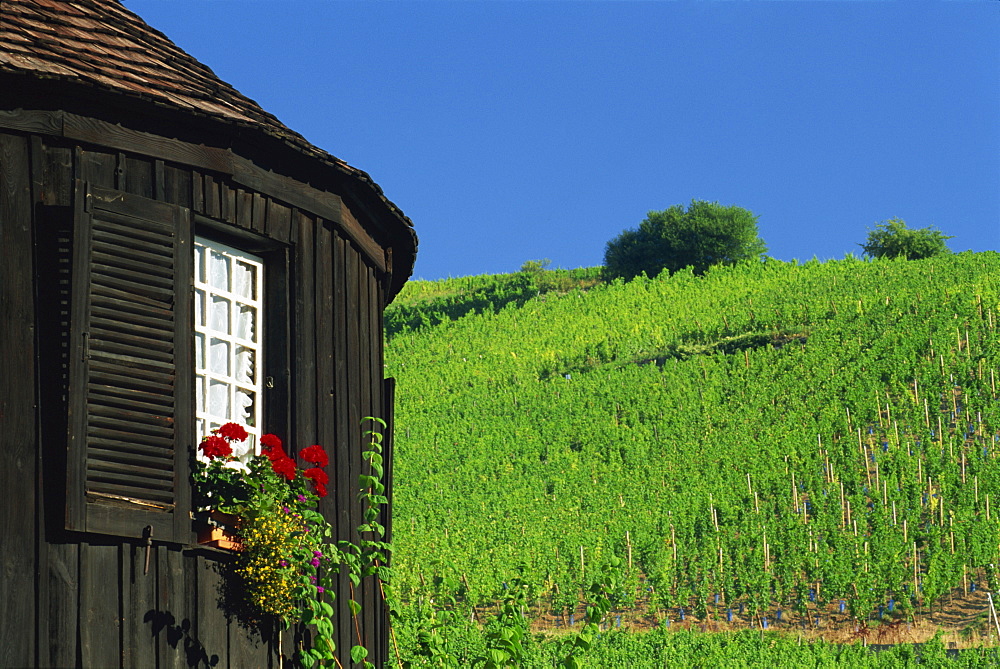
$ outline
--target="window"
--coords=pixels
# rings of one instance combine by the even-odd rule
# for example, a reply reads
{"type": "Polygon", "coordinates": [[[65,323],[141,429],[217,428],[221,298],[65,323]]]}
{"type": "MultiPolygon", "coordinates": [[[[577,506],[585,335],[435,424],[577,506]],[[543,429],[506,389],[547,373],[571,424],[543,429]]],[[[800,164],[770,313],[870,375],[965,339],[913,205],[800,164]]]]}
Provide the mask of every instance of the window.
{"type": "Polygon", "coordinates": [[[127,537],[153,536],[158,540],[188,543],[192,539],[190,465],[199,437],[226,421],[242,422],[257,442],[262,429],[288,435],[290,359],[289,246],[191,213],[187,208],[78,182],[76,188],[70,275],[58,300],[68,310],[69,332],[64,341],[68,373],[66,399],[68,446],[66,453],[66,529],[127,537]]]}
{"type": "Polygon", "coordinates": [[[199,439],[224,423],[235,422],[244,425],[251,437],[247,442],[248,452],[236,454],[242,456],[254,451],[261,435],[262,411],[262,334],[264,330],[262,302],[263,292],[264,262],[262,258],[223,244],[198,237],[194,246],[194,317],[196,424],[195,437],[199,439]]]}

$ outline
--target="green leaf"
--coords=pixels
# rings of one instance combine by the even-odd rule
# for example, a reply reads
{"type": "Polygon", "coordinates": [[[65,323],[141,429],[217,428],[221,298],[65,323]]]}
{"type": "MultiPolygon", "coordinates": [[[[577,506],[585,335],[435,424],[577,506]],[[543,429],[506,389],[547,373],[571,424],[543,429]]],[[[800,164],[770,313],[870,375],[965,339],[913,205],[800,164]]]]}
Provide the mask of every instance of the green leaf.
{"type": "Polygon", "coordinates": [[[367,657],[368,653],[368,649],[363,646],[359,645],[354,645],[351,649],[350,653],[352,662],[356,664],[360,663],[367,657]]]}
{"type": "Polygon", "coordinates": [[[361,610],[361,605],[357,602],[352,599],[347,601],[352,614],[356,616],[361,610]]]}
{"type": "Polygon", "coordinates": [[[324,637],[331,638],[333,635],[333,626],[331,621],[327,618],[318,618],[315,623],[316,630],[318,634],[324,637]]]}
{"type": "Polygon", "coordinates": [[[582,669],[582,666],[574,656],[570,655],[563,660],[562,665],[564,669],[582,669]]]}
{"type": "Polygon", "coordinates": [[[497,666],[502,666],[510,657],[508,653],[502,650],[496,649],[489,649],[488,653],[490,661],[497,666]]]}
{"type": "Polygon", "coordinates": [[[315,649],[308,649],[302,651],[300,654],[299,660],[303,667],[310,668],[314,666],[319,660],[318,655],[315,649]]]}

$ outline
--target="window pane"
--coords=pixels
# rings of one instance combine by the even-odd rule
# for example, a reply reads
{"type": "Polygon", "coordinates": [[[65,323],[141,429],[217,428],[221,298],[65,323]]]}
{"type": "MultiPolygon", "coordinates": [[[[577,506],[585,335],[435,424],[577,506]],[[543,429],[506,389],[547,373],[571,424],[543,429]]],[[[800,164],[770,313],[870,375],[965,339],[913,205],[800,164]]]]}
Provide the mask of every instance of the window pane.
{"type": "Polygon", "coordinates": [[[209,386],[209,397],[208,412],[212,415],[218,417],[226,418],[230,417],[230,386],[226,383],[211,378],[209,386]]]}
{"type": "Polygon", "coordinates": [[[196,244],[195,249],[195,281],[203,283],[207,282],[206,274],[205,259],[206,250],[204,246],[196,244]]]}
{"type": "Polygon", "coordinates": [[[209,278],[209,282],[212,287],[224,291],[230,291],[230,269],[229,271],[230,259],[225,255],[217,251],[213,250],[210,257],[209,278]]]}
{"type": "Polygon", "coordinates": [[[255,331],[256,309],[248,305],[240,304],[237,318],[236,336],[242,339],[253,341],[255,340],[255,331]]]}
{"type": "Polygon", "coordinates": [[[230,362],[230,352],[229,343],[220,339],[214,338],[211,340],[210,361],[209,370],[214,374],[229,376],[230,372],[229,366],[230,362]]]}
{"type": "MultiPolygon", "coordinates": [[[[198,416],[206,413],[205,398],[205,379],[201,377],[196,379],[196,412],[198,416]]],[[[198,437],[207,435],[207,432],[203,432],[199,427],[198,437]]],[[[203,423],[205,421],[199,421],[199,423],[203,423]]]]}
{"type": "Polygon", "coordinates": [[[196,328],[203,328],[207,326],[206,296],[204,291],[196,289],[195,294],[195,322],[196,328]]]}
{"type": "Polygon", "coordinates": [[[204,334],[196,333],[195,338],[195,366],[197,371],[203,371],[207,366],[205,360],[204,334]]]}
{"type": "Polygon", "coordinates": [[[256,413],[255,408],[255,400],[256,394],[243,388],[238,388],[236,394],[236,402],[239,407],[244,424],[248,426],[254,426],[256,413]]]}
{"type": "Polygon", "coordinates": [[[209,327],[217,332],[231,334],[230,325],[230,303],[227,299],[213,295],[211,304],[210,321],[209,327]]]}
{"type": "Polygon", "coordinates": [[[255,376],[255,353],[253,349],[242,346],[237,348],[236,361],[236,378],[238,382],[245,384],[250,384],[254,382],[255,376]]]}
{"type": "Polygon", "coordinates": [[[234,280],[234,292],[241,297],[251,299],[256,299],[256,278],[257,268],[254,266],[245,262],[237,262],[234,280]]]}

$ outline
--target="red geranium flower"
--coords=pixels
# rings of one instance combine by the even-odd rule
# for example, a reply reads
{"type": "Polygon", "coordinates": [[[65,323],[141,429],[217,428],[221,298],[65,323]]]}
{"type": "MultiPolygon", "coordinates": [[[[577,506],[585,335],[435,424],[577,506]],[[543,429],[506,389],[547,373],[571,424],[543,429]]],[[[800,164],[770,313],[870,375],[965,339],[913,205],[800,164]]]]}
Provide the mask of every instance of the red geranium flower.
{"type": "Polygon", "coordinates": [[[329,461],[329,457],[321,445],[312,445],[302,450],[300,456],[306,461],[320,467],[326,467],[329,461]]]}
{"type": "Polygon", "coordinates": [[[236,423],[231,422],[225,424],[218,428],[217,433],[229,441],[243,441],[248,438],[248,434],[244,427],[236,423]]]}
{"type": "Polygon", "coordinates": [[[223,438],[213,434],[202,441],[200,448],[209,459],[213,459],[217,457],[227,457],[232,455],[232,449],[228,442],[223,438]]]}
{"type": "Polygon", "coordinates": [[[310,479],[316,485],[320,484],[325,485],[329,482],[329,478],[326,472],[317,467],[316,467],[305,470],[302,475],[310,479]]]}
{"type": "Polygon", "coordinates": [[[273,471],[290,481],[295,479],[297,469],[294,460],[286,456],[284,457],[279,457],[272,460],[271,464],[273,471]]]}
{"type": "Polygon", "coordinates": [[[266,449],[276,448],[281,449],[283,445],[281,440],[278,436],[269,433],[262,436],[260,440],[261,446],[266,449]]]}
{"type": "Polygon", "coordinates": [[[272,434],[266,434],[262,436],[260,441],[263,453],[272,463],[277,460],[288,457],[282,447],[281,439],[272,434]]]}
{"type": "Polygon", "coordinates": [[[315,491],[319,497],[325,497],[327,493],[326,485],[329,481],[329,478],[326,472],[317,467],[313,467],[304,471],[303,476],[311,480],[315,491]]]}

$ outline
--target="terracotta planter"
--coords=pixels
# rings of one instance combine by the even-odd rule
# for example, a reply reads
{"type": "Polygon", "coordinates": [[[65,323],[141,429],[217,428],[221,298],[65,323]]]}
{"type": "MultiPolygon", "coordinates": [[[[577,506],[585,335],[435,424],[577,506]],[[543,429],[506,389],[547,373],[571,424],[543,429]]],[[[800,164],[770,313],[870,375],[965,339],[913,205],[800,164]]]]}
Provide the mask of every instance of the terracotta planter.
{"type": "Polygon", "coordinates": [[[218,548],[237,551],[242,550],[243,545],[238,533],[239,517],[234,515],[217,511],[212,511],[203,517],[198,533],[198,544],[218,548]]]}

